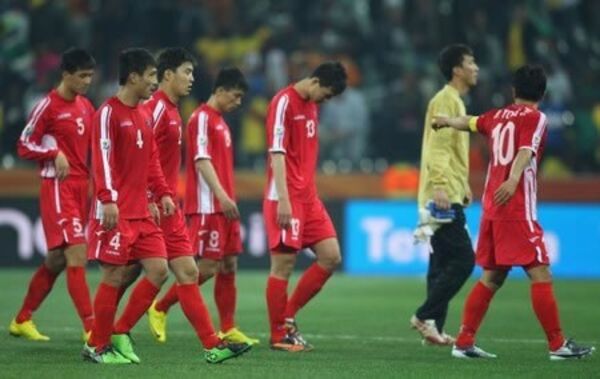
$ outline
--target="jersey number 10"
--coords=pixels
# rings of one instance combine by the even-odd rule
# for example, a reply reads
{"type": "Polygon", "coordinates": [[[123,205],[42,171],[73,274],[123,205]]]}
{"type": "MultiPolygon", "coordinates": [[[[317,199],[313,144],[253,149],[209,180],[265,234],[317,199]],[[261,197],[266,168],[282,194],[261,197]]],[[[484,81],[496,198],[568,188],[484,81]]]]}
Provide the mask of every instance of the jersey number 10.
{"type": "Polygon", "coordinates": [[[514,136],[515,124],[510,121],[505,124],[500,122],[492,131],[493,157],[493,165],[496,166],[499,164],[504,166],[512,162],[515,153],[514,136]]]}

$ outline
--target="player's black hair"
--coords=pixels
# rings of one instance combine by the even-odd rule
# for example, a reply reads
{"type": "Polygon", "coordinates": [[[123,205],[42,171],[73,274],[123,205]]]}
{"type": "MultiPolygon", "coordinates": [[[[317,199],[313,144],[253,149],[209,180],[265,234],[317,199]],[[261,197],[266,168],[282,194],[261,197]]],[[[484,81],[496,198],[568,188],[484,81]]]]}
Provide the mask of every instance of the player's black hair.
{"type": "Polygon", "coordinates": [[[167,70],[175,71],[178,67],[187,62],[191,63],[194,67],[196,64],[196,60],[192,54],[185,49],[180,47],[174,47],[170,48],[163,49],[158,55],[157,60],[157,77],[159,82],[163,80],[164,74],[167,70]]]}
{"type": "Polygon", "coordinates": [[[343,65],[337,61],[321,63],[313,72],[310,77],[319,79],[319,85],[322,87],[327,87],[332,89],[332,95],[335,96],[343,92],[346,87],[347,74],[343,65]]]}
{"type": "Polygon", "coordinates": [[[462,66],[463,61],[465,55],[472,56],[474,55],[471,48],[463,44],[454,44],[445,47],[440,53],[438,59],[438,66],[444,77],[447,81],[451,81],[453,76],[453,68],[462,66]]]}
{"type": "Polygon", "coordinates": [[[238,89],[244,91],[242,92],[247,92],[249,86],[241,70],[235,67],[230,67],[221,69],[216,78],[213,88],[213,93],[215,93],[220,87],[226,90],[238,89]]]}
{"type": "Polygon", "coordinates": [[[142,75],[148,67],[156,67],[156,62],[153,56],[148,50],[141,48],[129,48],[120,52],[118,64],[119,64],[118,69],[119,85],[125,85],[130,74],[135,73],[142,75]]]}
{"type": "Polygon", "coordinates": [[[535,102],[539,102],[543,97],[546,91],[546,87],[547,81],[546,74],[542,66],[538,65],[528,64],[517,69],[513,76],[512,82],[515,92],[515,97],[521,99],[535,102]]]}
{"type": "Polygon", "coordinates": [[[72,74],[79,70],[90,70],[95,68],[96,64],[95,60],[92,55],[85,50],[80,48],[72,47],[63,52],[62,54],[60,67],[63,72],[67,72],[72,74]]]}

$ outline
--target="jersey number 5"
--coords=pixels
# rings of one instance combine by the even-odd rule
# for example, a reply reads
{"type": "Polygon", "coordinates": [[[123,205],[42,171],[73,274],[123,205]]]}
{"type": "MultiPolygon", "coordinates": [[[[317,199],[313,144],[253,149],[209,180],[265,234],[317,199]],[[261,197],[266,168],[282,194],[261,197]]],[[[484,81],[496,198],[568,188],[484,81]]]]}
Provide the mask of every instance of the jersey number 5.
{"type": "Polygon", "coordinates": [[[493,165],[496,166],[499,164],[504,166],[512,162],[515,153],[514,138],[515,124],[509,121],[505,124],[500,122],[491,132],[493,148],[493,165]]]}

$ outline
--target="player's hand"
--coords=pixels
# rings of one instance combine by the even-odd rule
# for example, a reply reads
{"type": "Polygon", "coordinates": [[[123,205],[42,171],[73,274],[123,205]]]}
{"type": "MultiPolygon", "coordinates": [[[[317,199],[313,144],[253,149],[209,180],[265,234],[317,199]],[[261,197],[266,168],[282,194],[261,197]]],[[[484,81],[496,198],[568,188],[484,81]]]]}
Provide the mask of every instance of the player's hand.
{"type": "Polygon", "coordinates": [[[438,130],[444,128],[450,127],[450,119],[448,116],[442,115],[433,115],[431,125],[434,130],[438,130]]]}
{"type": "Polygon", "coordinates": [[[54,161],[54,163],[56,171],[56,176],[60,181],[65,180],[69,173],[69,163],[65,155],[60,151],[59,151],[54,161]]]}
{"type": "Polygon", "coordinates": [[[464,206],[468,206],[472,203],[473,199],[473,194],[470,187],[467,187],[465,196],[464,201],[464,206]]]}
{"type": "Polygon", "coordinates": [[[218,199],[223,213],[228,220],[239,219],[240,215],[237,205],[230,197],[225,194],[218,199]]]}
{"type": "Polygon", "coordinates": [[[436,206],[437,207],[441,209],[446,210],[450,209],[450,202],[447,194],[445,190],[443,189],[434,189],[433,196],[433,200],[436,206]]]}
{"type": "Polygon", "coordinates": [[[508,202],[515,192],[518,184],[518,180],[509,177],[505,182],[501,184],[499,188],[495,191],[494,196],[494,203],[498,205],[502,205],[508,202]]]}
{"type": "Polygon", "coordinates": [[[160,225],[160,211],[156,203],[152,202],[148,204],[148,209],[150,213],[152,218],[157,225],[160,225]]]}
{"type": "Polygon", "coordinates": [[[102,205],[102,226],[107,230],[111,230],[117,225],[119,216],[119,212],[118,207],[116,203],[107,203],[102,205]]]}
{"type": "Polygon", "coordinates": [[[281,198],[278,202],[277,211],[277,222],[278,226],[285,229],[290,226],[292,215],[292,209],[291,204],[289,200],[281,200],[281,198]]]}
{"type": "Polygon", "coordinates": [[[174,214],[175,212],[176,207],[171,197],[171,196],[166,195],[161,198],[161,203],[163,211],[164,216],[170,216],[174,214]]]}

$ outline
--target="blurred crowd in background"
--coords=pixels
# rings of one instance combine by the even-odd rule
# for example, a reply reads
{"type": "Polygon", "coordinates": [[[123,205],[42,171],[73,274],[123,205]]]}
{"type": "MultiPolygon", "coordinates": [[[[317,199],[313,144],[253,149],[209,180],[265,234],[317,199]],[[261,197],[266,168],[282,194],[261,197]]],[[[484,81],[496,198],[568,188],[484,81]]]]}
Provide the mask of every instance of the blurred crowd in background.
{"type": "MultiPolygon", "coordinates": [[[[59,79],[60,53],[69,46],[85,47],[96,57],[98,68],[89,96],[97,107],[117,90],[117,53],[125,47],[142,46],[154,51],[166,46],[184,46],[194,53],[198,60],[193,94],[181,103],[184,122],[194,108],[210,94],[212,79],[220,67],[234,65],[243,69],[251,86],[242,108],[228,118],[236,143],[236,166],[240,169],[257,169],[264,165],[265,155],[264,120],[270,96],[289,83],[307,75],[323,60],[338,59],[344,62],[349,72],[349,88],[321,108],[321,169],[326,173],[358,171],[377,172],[394,165],[416,166],[419,160],[424,115],[428,100],[444,83],[436,64],[438,51],[447,43],[464,42],[473,48],[480,69],[479,82],[466,100],[468,113],[476,114],[511,101],[510,72],[528,61],[544,64],[549,76],[549,90],[542,107],[549,117],[549,136],[542,174],[549,178],[600,172],[600,1],[590,0],[277,0],[2,0],[0,8],[0,166],[10,168],[27,164],[16,158],[15,143],[33,106],[59,79]]],[[[483,172],[486,159],[483,139],[472,138],[472,168],[483,172]]]]}

